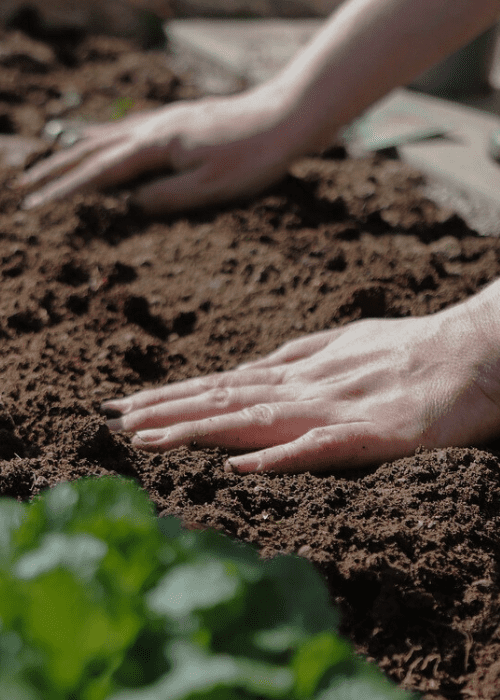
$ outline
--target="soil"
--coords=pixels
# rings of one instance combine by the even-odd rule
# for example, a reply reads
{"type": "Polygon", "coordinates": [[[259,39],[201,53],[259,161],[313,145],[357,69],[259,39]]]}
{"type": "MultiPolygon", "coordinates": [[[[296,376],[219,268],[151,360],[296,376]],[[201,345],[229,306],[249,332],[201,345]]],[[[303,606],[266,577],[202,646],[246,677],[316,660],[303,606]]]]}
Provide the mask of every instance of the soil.
{"type": "MultiPolygon", "coordinates": [[[[500,274],[500,239],[475,234],[455,213],[443,209],[424,196],[422,176],[395,160],[379,156],[354,161],[338,145],[320,156],[300,161],[282,183],[250,202],[166,219],[149,220],[129,206],[127,192],[77,195],[34,211],[22,211],[14,180],[20,168],[2,165],[0,200],[0,336],[1,395],[0,418],[0,494],[26,500],[58,482],[90,475],[119,474],[133,477],[148,491],[161,516],[174,513],[190,526],[211,527],[257,546],[264,557],[293,552],[310,559],[323,574],[343,615],[342,630],[363,653],[403,687],[418,690],[428,699],[500,698],[500,462],[498,446],[420,450],[413,456],[357,473],[240,476],[224,473],[225,451],[182,448],[157,456],[134,451],[127,436],[110,434],[98,409],[101,400],[162,383],[228,369],[243,361],[266,354],[289,339],[364,317],[390,317],[429,314],[468,297],[500,274]]],[[[122,40],[88,36],[50,44],[13,32],[0,35],[0,129],[7,137],[39,137],[46,122],[55,117],[103,119],[195,94],[170,70],[162,53],[144,53],[122,40]]]]}

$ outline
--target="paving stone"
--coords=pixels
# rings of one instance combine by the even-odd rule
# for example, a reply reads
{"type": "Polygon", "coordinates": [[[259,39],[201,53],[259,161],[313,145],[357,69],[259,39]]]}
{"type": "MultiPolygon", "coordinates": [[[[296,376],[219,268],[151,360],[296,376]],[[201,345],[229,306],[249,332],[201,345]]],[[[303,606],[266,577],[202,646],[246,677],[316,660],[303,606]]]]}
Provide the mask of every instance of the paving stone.
{"type": "Polygon", "coordinates": [[[484,206],[495,211],[500,210],[500,165],[489,157],[489,143],[492,132],[500,127],[500,117],[458,103],[400,89],[395,91],[372,109],[371,115],[381,116],[397,109],[413,110],[417,114],[422,114],[435,123],[444,125],[449,130],[446,137],[418,141],[401,145],[398,150],[403,159],[438,180],[469,193],[484,202],[484,206]]]}
{"type": "Polygon", "coordinates": [[[259,20],[215,20],[203,19],[170,21],[166,26],[166,32],[169,42],[169,48],[176,54],[190,55],[193,61],[201,60],[217,66],[225,72],[244,79],[250,84],[255,84],[268,79],[286,65],[299,49],[307,43],[322,26],[324,20],[318,19],[301,20],[272,18],[259,20]]]}

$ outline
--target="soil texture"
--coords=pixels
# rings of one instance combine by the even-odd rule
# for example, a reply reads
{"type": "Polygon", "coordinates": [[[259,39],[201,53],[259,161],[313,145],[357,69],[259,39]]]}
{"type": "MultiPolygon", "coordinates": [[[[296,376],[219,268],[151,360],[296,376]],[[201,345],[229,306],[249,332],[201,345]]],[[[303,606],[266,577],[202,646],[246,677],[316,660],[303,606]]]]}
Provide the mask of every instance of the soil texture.
{"type": "MultiPolygon", "coordinates": [[[[60,481],[91,475],[120,474],[133,477],[147,490],[161,515],[175,514],[191,527],[211,527],[257,546],[266,558],[280,552],[304,555],[319,568],[343,614],[342,630],[362,652],[399,684],[434,699],[500,698],[500,459],[496,447],[419,450],[414,456],[358,473],[240,476],[224,473],[225,451],[181,448],[159,456],[134,451],[127,436],[111,434],[98,410],[101,401],[146,387],[231,368],[242,361],[264,355],[291,338],[366,317],[394,317],[429,314],[470,296],[500,274],[500,240],[472,232],[458,216],[424,197],[421,176],[398,161],[379,156],[358,160],[348,159],[340,146],[321,155],[298,162],[284,181],[251,202],[165,219],[149,220],[129,206],[127,192],[77,195],[33,211],[22,211],[14,181],[22,164],[5,156],[0,171],[0,338],[0,494],[25,500],[60,481]]],[[[19,31],[0,34],[0,142],[30,137],[38,154],[50,148],[38,139],[52,118],[109,119],[194,94],[169,68],[164,54],[142,52],[122,40],[93,37],[42,42],[19,31]]]]}

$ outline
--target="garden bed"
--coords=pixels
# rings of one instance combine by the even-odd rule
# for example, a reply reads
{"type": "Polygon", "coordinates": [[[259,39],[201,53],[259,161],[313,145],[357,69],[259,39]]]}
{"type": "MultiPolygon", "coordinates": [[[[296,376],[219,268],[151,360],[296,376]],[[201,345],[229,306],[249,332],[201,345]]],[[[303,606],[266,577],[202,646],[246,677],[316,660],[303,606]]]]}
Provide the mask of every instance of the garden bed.
{"type": "MultiPolygon", "coordinates": [[[[146,387],[221,370],[267,353],[289,339],[361,318],[429,314],[468,297],[500,274],[500,239],[475,235],[459,217],[425,198],[420,175],[397,161],[381,157],[351,160],[340,147],[296,164],[285,181],[249,203],[160,220],[149,220],[128,206],[127,192],[78,195],[33,211],[23,211],[13,181],[19,169],[4,165],[1,170],[0,213],[1,337],[0,494],[25,500],[57,482],[89,475],[122,474],[134,477],[147,490],[161,515],[176,514],[187,524],[211,527],[258,546],[265,557],[281,552],[304,555],[320,568],[343,615],[342,630],[360,650],[403,687],[421,690],[426,698],[500,698],[500,585],[498,566],[500,538],[500,461],[495,447],[430,450],[360,473],[240,476],[223,472],[225,451],[181,448],[160,456],[134,451],[126,436],[110,434],[98,410],[101,401],[146,387]]],[[[121,39],[58,37],[56,43],[41,43],[18,33],[0,34],[0,133],[37,138],[48,120],[65,116],[102,120],[195,94],[169,70],[163,53],[142,53],[121,39]]]]}

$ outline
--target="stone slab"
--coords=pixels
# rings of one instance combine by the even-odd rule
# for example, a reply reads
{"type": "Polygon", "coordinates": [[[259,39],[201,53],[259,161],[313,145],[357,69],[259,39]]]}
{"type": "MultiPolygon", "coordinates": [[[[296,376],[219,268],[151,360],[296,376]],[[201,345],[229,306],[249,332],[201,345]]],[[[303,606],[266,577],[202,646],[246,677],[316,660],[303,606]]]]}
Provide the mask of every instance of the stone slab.
{"type": "Polygon", "coordinates": [[[221,20],[199,19],[174,20],[167,23],[165,29],[169,44],[169,48],[174,54],[191,56],[194,61],[200,60],[216,66],[248,84],[256,84],[270,78],[288,63],[301,47],[307,43],[322,26],[323,21],[319,19],[283,19],[273,18],[250,20],[221,20]]]}
{"type": "Polygon", "coordinates": [[[445,137],[419,140],[398,146],[398,152],[401,158],[441,183],[456,191],[461,191],[468,194],[468,198],[476,201],[475,209],[483,208],[485,213],[490,212],[488,217],[500,220],[500,165],[489,157],[489,143],[492,132],[500,128],[500,120],[499,116],[454,102],[433,97],[404,89],[397,89],[376,105],[365,115],[365,119],[383,120],[395,112],[402,111],[421,116],[446,130],[445,137]]]}

